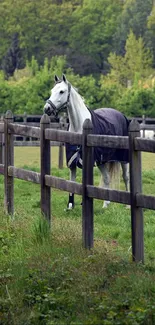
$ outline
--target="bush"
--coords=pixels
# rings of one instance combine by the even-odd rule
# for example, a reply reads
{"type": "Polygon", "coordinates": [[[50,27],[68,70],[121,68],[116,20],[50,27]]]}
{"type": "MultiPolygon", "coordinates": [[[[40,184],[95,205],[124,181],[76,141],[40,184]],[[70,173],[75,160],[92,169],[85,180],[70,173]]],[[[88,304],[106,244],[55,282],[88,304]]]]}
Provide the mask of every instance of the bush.
{"type": "Polygon", "coordinates": [[[7,82],[3,80],[0,80],[0,112],[1,114],[6,112],[8,109],[12,109],[10,107],[11,105],[12,91],[9,86],[7,82]]]}
{"type": "Polygon", "coordinates": [[[117,101],[121,98],[123,89],[123,87],[117,84],[112,83],[114,84],[101,83],[101,93],[100,91],[101,97],[101,107],[108,107],[118,109],[117,105],[117,101]]]}
{"type": "Polygon", "coordinates": [[[43,66],[39,68],[37,62],[33,56],[32,60],[27,65],[25,69],[15,72],[15,74],[9,81],[5,81],[1,76],[0,81],[0,113],[5,113],[9,108],[15,114],[22,114],[25,112],[28,114],[42,114],[45,102],[50,94],[50,90],[53,86],[54,82],[54,75],[56,74],[61,78],[62,73],[66,73],[67,78],[78,90],[80,94],[84,97],[86,105],[93,109],[101,107],[111,107],[119,110],[127,116],[141,116],[144,114],[149,117],[155,117],[155,95],[154,88],[140,88],[138,82],[131,88],[127,89],[118,84],[113,82],[109,79],[102,76],[99,81],[92,76],[93,75],[80,77],[79,75],[75,75],[72,69],[66,69],[66,59],[63,57],[53,57],[50,62],[46,58],[43,66]]]}
{"type": "Polygon", "coordinates": [[[150,89],[139,88],[135,88],[133,87],[123,92],[122,97],[117,100],[117,108],[128,116],[141,116],[144,114],[148,117],[155,117],[155,94],[154,89],[150,88],[150,89]]]}
{"type": "Polygon", "coordinates": [[[0,113],[6,113],[7,109],[11,109],[14,114],[22,114],[25,112],[29,114],[42,114],[43,107],[46,100],[49,96],[52,85],[54,79],[54,75],[57,71],[62,73],[65,69],[66,62],[64,57],[55,57],[50,62],[46,59],[44,63],[43,67],[37,70],[37,64],[35,65],[35,61],[33,57],[31,62],[27,64],[27,69],[23,69],[23,75],[20,70],[20,74],[21,78],[17,79],[17,71],[15,78],[13,77],[8,81],[0,81],[0,105],[0,113]],[[34,65],[36,66],[34,70],[34,65]]]}

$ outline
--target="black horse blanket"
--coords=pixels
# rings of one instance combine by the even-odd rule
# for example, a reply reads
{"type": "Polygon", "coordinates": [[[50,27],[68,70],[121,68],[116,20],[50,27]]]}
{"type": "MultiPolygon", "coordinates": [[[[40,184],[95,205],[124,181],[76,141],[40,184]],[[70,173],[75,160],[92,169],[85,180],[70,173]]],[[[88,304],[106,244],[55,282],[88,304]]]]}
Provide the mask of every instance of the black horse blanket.
{"type": "MultiPolygon", "coordinates": [[[[93,128],[93,133],[99,135],[105,135],[124,136],[128,136],[128,130],[129,122],[127,118],[120,112],[114,109],[108,108],[102,109],[97,109],[93,111],[90,110],[92,120],[93,128]]],[[[126,149],[119,149],[99,147],[94,147],[94,161],[98,165],[102,164],[106,162],[114,161],[118,161],[126,163],[129,162],[129,151],[126,149]]],[[[82,168],[82,150],[81,146],[71,145],[66,142],[66,154],[67,166],[70,168],[76,167],[82,168]]]]}

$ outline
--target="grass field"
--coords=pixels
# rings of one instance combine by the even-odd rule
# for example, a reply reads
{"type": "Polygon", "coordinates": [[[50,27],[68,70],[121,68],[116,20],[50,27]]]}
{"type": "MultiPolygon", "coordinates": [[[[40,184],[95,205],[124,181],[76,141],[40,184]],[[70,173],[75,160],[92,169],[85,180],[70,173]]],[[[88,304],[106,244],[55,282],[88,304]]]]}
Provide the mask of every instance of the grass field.
{"type": "MultiPolygon", "coordinates": [[[[18,180],[15,180],[15,211],[14,218],[7,217],[3,210],[4,190],[2,175],[0,181],[0,204],[1,208],[0,217],[0,246],[1,250],[0,257],[0,282],[1,286],[0,299],[0,324],[7,325],[115,325],[155,324],[155,221],[155,211],[144,210],[145,265],[133,264],[131,260],[131,232],[130,211],[123,205],[113,203],[108,209],[102,211],[102,201],[94,200],[94,222],[95,238],[94,249],[87,251],[82,249],[81,230],[81,197],[76,196],[76,205],[74,211],[63,211],[67,204],[68,194],[57,190],[52,190],[52,231],[50,231],[40,213],[40,190],[39,185],[18,180]]],[[[15,148],[15,166],[28,168],[39,171],[39,148],[15,148]]],[[[142,158],[143,172],[143,192],[149,194],[155,194],[155,155],[145,153],[142,158]]],[[[67,168],[61,170],[57,169],[58,152],[55,147],[52,152],[52,174],[69,179],[69,172],[67,168]]],[[[95,167],[94,173],[95,183],[98,184],[99,180],[98,172],[95,167]]],[[[79,170],[77,180],[81,182],[81,174],[79,170]]]]}
{"type": "MultiPolygon", "coordinates": [[[[23,167],[25,165],[29,166],[38,167],[40,166],[40,148],[38,147],[15,147],[15,166],[19,167],[23,167]]],[[[142,156],[142,164],[143,170],[150,170],[154,169],[155,171],[155,155],[150,153],[143,153],[142,156]]],[[[53,167],[58,167],[58,147],[54,147],[51,151],[51,163],[53,167]]],[[[65,154],[64,156],[64,167],[65,165],[65,154]]]]}

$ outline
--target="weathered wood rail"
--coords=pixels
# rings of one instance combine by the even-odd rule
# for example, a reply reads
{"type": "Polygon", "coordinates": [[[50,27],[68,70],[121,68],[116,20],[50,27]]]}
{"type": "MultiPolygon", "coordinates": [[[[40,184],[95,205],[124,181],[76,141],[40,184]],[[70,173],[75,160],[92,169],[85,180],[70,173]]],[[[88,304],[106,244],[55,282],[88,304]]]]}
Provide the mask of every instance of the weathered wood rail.
{"type": "MultiPolygon", "coordinates": [[[[22,147],[27,146],[35,146],[40,147],[40,123],[36,122],[27,122],[28,117],[29,118],[33,119],[40,120],[40,116],[30,116],[30,117],[25,114],[22,116],[17,116],[17,120],[21,118],[23,119],[23,121],[19,123],[15,122],[15,117],[11,118],[13,123],[9,125],[10,129],[9,132],[11,132],[14,136],[14,146],[22,147]],[[34,127],[32,130],[32,126],[34,127]]],[[[54,141],[50,141],[50,145],[59,147],[58,160],[58,165],[61,170],[63,168],[64,156],[64,143],[62,142],[54,141]]],[[[63,115],[60,120],[58,122],[54,122],[50,120],[50,128],[55,129],[63,130],[67,130],[68,128],[67,118],[63,115]]],[[[1,117],[0,130],[1,128],[0,135],[0,163],[3,163],[4,159],[4,153],[3,149],[4,143],[4,137],[3,132],[4,124],[3,122],[4,116],[1,117]]]]}
{"type": "MultiPolygon", "coordinates": [[[[25,125],[29,126],[40,127],[40,122],[42,115],[27,115],[26,113],[19,115],[14,115],[13,120],[13,122],[19,125],[25,125]]],[[[40,142],[34,137],[26,135],[20,134],[20,136],[15,134],[14,139],[14,146],[40,146],[40,142]]],[[[141,117],[135,118],[140,124],[141,122],[140,127],[142,131],[143,129],[143,137],[145,137],[145,130],[154,130],[155,132],[155,118],[148,118],[144,115],[141,117]]],[[[69,121],[65,113],[64,114],[64,115],[59,118],[56,119],[53,117],[50,118],[51,128],[56,129],[68,130],[69,121]]],[[[62,146],[62,143],[60,143],[52,141],[51,144],[53,146],[62,146]]],[[[4,116],[5,115],[1,115],[0,118],[3,122],[4,116]]],[[[130,122],[131,118],[127,118],[129,119],[130,122]]]]}
{"type": "MultiPolygon", "coordinates": [[[[25,125],[29,127],[33,126],[34,127],[40,127],[40,121],[42,116],[40,115],[27,115],[25,112],[24,114],[18,115],[14,115],[13,118],[13,122],[20,126],[25,125]]],[[[40,147],[40,140],[37,138],[30,135],[21,133],[20,135],[14,134],[14,146],[23,147],[27,146],[36,147],[40,147]]],[[[59,118],[55,119],[55,117],[50,117],[50,127],[53,129],[64,130],[68,130],[69,122],[69,121],[66,114],[64,112],[64,115],[59,118]]],[[[143,137],[145,137],[145,131],[148,130],[154,130],[155,132],[155,119],[151,118],[146,118],[144,115],[141,117],[135,119],[140,123],[140,127],[143,132],[143,137]]],[[[59,147],[58,160],[58,165],[61,170],[63,168],[64,158],[64,143],[62,142],[55,141],[51,141],[51,147],[55,146],[59,147]]],[[[4,162],[3,161],[3,151],[1,147],[0,149],[0,163],[4,162]]],[[[0,143],[4,143],[4,138],[2,134],[0,132],[0,143]]],[[[0,118],[3,122],[4,116],[5,115],[1,115],[0,118]]],[[[131,122],[131,118],[127,118],[130,120],[131,122]]]]}
{"type": "Polygon", "coordinates": [[[143,208],[150,209],[155,209],[155,196],[146,195],[142,195],[141,155],[141,151],[155,152],[155,141],[146,139],[140,138],[140,127],[138,122],[134,118],[130,124],[128,137],[114,136],[109,136],[93,135],[91,122],[87,119],[83,126],[83,134],[71,133],[67,131],[57,130],[50,128],[50,121],[47,115],[43,115],[40,122],[40,127],[21,125],[13,123],[13,118],[12,114],[9,110],[5,115],[4,122],[0,124],[0,134],[4,134],[5,139],[4,164],[0,164],[0,174],[4,174],[5,194],[5,207],[6,213],[14,214],[14,192],[13,188],[14,184],[14,178],[18,178],[24,180],[40,184],[41,190],[41,210],[51,226],[51,187],[61,190],[74,193],[82,196],[82,234],[83,244],[85,248],[89,248],[93,247],[93,229],[94,225],[93,218],[93,199],[109,200],[115,202],[123,204],[127,204],[131,206],[131,221],[132,243],[132,255],[133,261],[140,261],[144,262],[143,222],[143,208]],[[129,149],[130,155],[130,192],[100,188],[93,185],[93,147],[100,146],[112,148],[129,149]],[[82,144],[83,165],[82,174],[82,184],[66,180],[50,175],[51,170],[50,161],[50,141],[68,142],[72,144],[82,144]],[[14,167],[13,151],[14,151],[13,139],[15,134],[34,137],[40,139],[40,151],[41,169],[39,173],[14,167]]]}

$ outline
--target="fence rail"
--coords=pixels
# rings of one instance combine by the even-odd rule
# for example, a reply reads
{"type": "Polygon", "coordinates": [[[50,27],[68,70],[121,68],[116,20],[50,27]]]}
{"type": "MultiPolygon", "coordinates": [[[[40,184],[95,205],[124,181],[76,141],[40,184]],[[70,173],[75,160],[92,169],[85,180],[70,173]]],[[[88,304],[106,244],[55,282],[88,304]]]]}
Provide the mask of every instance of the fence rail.
{"type": "MultiPolygon", "coordinates": [[[[40,147],[40,123],[36,122],[28,122],[26,121],[18,123],[17,122],[13,122],[14,121],[14,117],[12,118],[12,123],[9,124],[9,128],[8,132],[14,135],[14,146],[21,147],[28,146],[26,147],[30,146],[34,147],[35,146],[40,147]]],[[[64,144],[65,143],[55,140],[57,141],[50,141],[50,145],[59,147],[58,163],[59,169],[63,168],[64,144]]],[[[4,149],[3,151],[4,143],[4,123],[3,121],[4,117],[3,117],[0,122],[0,163],[4,162],[4,149]]],[[[50,128],[52,129],[67,130],[68,127],[68,123],[66,123],[66,118],[62,117],[60,122],[52,122],[52,124],[50,120],[50,128]]],[[[40,121],[40,116],[39,119],[40,121]]]]}
{"type": "MultiPolygon", "coordinates": [[[[42,115],[34,114],[27,114],[26,112],[23,114],[14,115],[13,120],[13,121],[19,123],[17,122],[28,123],[36,123],[40,124],[40,122],[42,115]]],[[[151,124],[155,124],[155,118],[147,117],[144,115],[140,116],[142,117],[136,117],[135,119],[140,123],[145,122],[143,123],[151,124]]],[[[62,117],[55,119],[55,117],[50,117],[50,122],[52,123],[54,122],[59,123],[62,117]]],[[[3,119],[5,116],[5,114],[0,114],[1,118],[3,119]]],[[[130,121],[134,118],[129,117],[128,118],[130,121]]],[[[63,115],[66,117],[66,114],[63,115]]]]}
{"type": "MultiPolygon", "coordinates": [[[[14,115],[13,118],[13,122],[17,124],[30,126],[39,127],[40,127],[40,122],[42,115],[27,115],[25,112],[24,114],[18,115],[14,115]]],[[[55,119],[55,117],[50,117],[50,122],[51,128],[58,129],[68,130],[69,121],[66,114],[64,112],[64,115],[59,118],[55,119]]],[[[145,115],[141,116],[143,117],[139,117],[135,118],[140,124],[141,122],[140,126],[141,130],[143,130],[145,136],[145,130],[154,130],[155,132],[155,118],[151,118],[145,117],[145,115]]],[[[25,140],[24,137],[20,141],[19,138],[19,136],[17,136],[16,138],[15,136],[15,141],[14,145],[17,145],[18,142],[18,141],[21,143],[17,146],[21,145],[22,146],[27,145],[26,142],[29,142],[30,147],[31,145],[34,146],[30,135],[30,139],[25,140]],[[23,144],[22,145],[22,140],[25,143],[23,144]]],[[[3,121],[5,115],[1,114],[0,119],[1,117],[1,121],[3,121]]],[[[129,117],[129,121],[131,121],[133,119],[129,117]]]]}
{"type": "MultiPolygon", "coordinates": [[[[40,140],[36,134],[35,138],[31,133],[31,131],[29,132],[23,131],[27,128],[24,128],[22,133],[18,135],[14,133],[14,146],[21,147],[26,147],[30,146],[34,147],[40,147],[40,140]]],[[[18,128],[23,125],[27,126],[29,130],[31,126],[39,128],[40,126],[41,115],[27,115],[25,112],[24,114],[18,115],[13,116],[13,122],[17,125],[17,129],[18,128]]],[[[69,122],[69,121],[65,113],[64,114],[64,115],[59,118],[55,119],[55,117],[50,117],[50,128],[60,130],[68,130],[69,122]]],[[[136,118],[136,119],[140,124],[141,122],[140,127],[143,132],[143,136],[145,139],[145,131],[147,130],[151,130],[155,131],[155,118],[148,118],[143,115],[142,117],[136,118]]],[[[50,142],[50,143],[52,147],[55,146],[59,148],[58,163],[59,169],[63,168],[63,164],[64,160],[63,158],[64,154],[64,143],[60,141],[54,141],[54,140],[50,142]]],[[[4,149],[0,148],[0,163],[3,162],[3,150],[4,149]]],[[[97,145],[99,145],[100,137],[99,135],[99,137],[91,141],[96,141],[97,145]]],[[[111,145],[115,147],[117,145],[114,139],[110,140],[112,141],[111,145]]],[[[4,141],[3,137],[0,133],[0,142],[3,143],[4,141]]],[[[0,123],[1,132],[2,132],[4,125],[0,123]]],[[[3,121],[5,115],[1,115],[1,121],[3,121]]],[[[124,139],[120,139],[120,141],[124,142],[124,139]]],[[[101,139],[102,144],[103,143],[103,139],[101,139]]],[[[130,120],[131,122],[131,118],[127,118],[130,120]]],[[[95,146],[95,142],[93,145],[95,146]]],[[[56,133],[55,136],[56,138],[56,133]]],[[[106,141],[105,139],[104,142],[106,141]]]]}
{"type": "Polygon", "coordinates": [[[10,111],[7,111],[4,122],[0,124],[0,134],[4,133],[5,141],[4,160],[4,164],[0,164],[0,173],[4,175],[5,191],[5,207],[6,213],[14,214],[14,178],[18,178],[24,180],[40,184],[41,190],[41,211],[51,225],[51,195],[50,188],[52,187],[61,190],[74,193],[82,196],[82,235],[84,247],[89,248],[93,247],[93,229],[94,225],[93,218],[93,199],[109,200],[115,202],[123,204],[129,204],[131,208],[132,253],[133,261],[144,261],[143,224],[143,208],[151,209],[155,209],[155,196],[146,195],[142,195],[141,155],[141,151],[155,152],[155,141],[140,138],[140,127],[138,122],[134,119],[130,124],[128,137],[112,136],[100,136],[92,134],[92,125],[90,121],[86,120],[83,126],[83,133],[79,134],[60,130],[50,129],[50,121],[47,115],[43,115],[40,122],[40,127],[28,126],[16,124],[13,123],[13,117],[10,111]],[[113,148],[129,149],[130,155],[130,192],[111,190],[93,186],[93,146],[101,146],[113,148]],[[50,145],[51,141],[68,142],[74,144],[82,144],[83,167],[82,172],[82,184],[65,180],[61,178],[50,175],[51,166],[50,165],[50,145]],[[34,172],[14,167],[13,154],[14,146],[13,141],[16,134],[25,136],[29,135],[36,138],[36,135],[40,140],[40,149],[41,169],[40,173],[34,172]]]}

